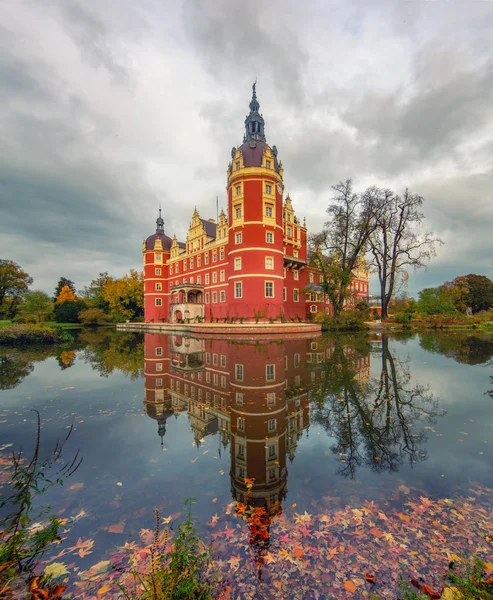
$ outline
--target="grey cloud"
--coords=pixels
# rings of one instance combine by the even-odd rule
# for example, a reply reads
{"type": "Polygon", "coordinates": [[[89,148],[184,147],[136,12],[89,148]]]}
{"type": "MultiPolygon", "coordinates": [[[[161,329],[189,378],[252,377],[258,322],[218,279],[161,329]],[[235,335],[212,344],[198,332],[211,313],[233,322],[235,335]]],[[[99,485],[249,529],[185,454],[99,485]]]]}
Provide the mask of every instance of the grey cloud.
{"type": "Polygon", "coordinates": [[[289,27],[279,19],[280,14],[274,5],[270,6],[257,0],[246,2],[232,2],[228,0],[220,0],[214,3],[205,3],[198,0],[187,0],[183,6],[183,18],[185,30],[194,44],[205,67],[215,76],[230,82],[243,83],[246,77],[252,79],[258,76],[264,81],[271,80],[279,96],[299,106],[303,100],[303,72],[308,56],[300,45],[294,23],[289,27]]]}

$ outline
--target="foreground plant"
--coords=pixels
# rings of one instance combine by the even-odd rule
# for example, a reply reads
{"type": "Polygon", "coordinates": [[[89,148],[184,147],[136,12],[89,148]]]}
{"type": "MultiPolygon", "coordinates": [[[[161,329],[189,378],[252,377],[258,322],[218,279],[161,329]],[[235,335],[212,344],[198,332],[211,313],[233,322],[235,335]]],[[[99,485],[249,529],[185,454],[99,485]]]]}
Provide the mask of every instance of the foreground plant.
{"type": "Polygon", "coordinates": [[[131,575],[138,587],[137,591],[130,592],[124,583],[119,586],[125,597],[130,600],[177,600],[181,599],[210,600],[218,596],[220,579],[218,575],[213,572],[213,553],[211,547],[204,544],[198,534],[195,525],[196,521],[191,517],[191,509],[196,500],[188,498],[185,502],[186,510],[186,518],[178,527],[175,538],[171,541],[168,527],[161,531],[159,513],[156,509],[156,526],[153,543],[149,550],[149,560],[145,572],[141,572],[134,568],[120,571],[131,575]]]}
{"type": "MultiPolygon", "coordinates": [[[[62,521],[53,516],[46,517],[50,507],[35,509],[34,504],[35,498],[44,493],[55,484],[63,484],[64,479],[72,475],[79,467],[82,461],[78,451],[70,462],[63,463],[62,456],[63,449],[73,430],[72,426],[62,442],[58,441],[49,456],[43,462],[40,458],[41,422],[39,412],[35,410],[37,417],[37,427],[36,442],[32,457],[27,464],[22,449],[12,453],[12,470],[10,486],[14,492],[0,503],[0,510],[4,509],[8,512],[0,521],[0,597],[8,598],[15,581],[21,585],[29,585],[29,590],[34,598],[38,597],[36,592],[52,580],[55,574],[36,577],[34,573],[35,568],[49,544],[60,540],[59,529],[62,521]]],[[[55,586],[56,590],[51,588],[49,597],[55,598],[66,589],[66,586],[55,586]]]]}

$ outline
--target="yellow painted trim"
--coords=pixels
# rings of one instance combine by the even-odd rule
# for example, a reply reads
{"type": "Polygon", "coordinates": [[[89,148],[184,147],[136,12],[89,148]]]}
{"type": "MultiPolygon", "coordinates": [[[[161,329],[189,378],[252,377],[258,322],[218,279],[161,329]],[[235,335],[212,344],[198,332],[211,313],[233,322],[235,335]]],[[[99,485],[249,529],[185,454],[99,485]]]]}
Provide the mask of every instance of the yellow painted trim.
{"type": "MultiPolygon", "coordinates": [[[[283,232],[283,228],[279,225],[273,225],[267,224],[262,221],[245,221],[244,223],[243,221],[243,226],[248,225],[263,225],[267,227],[271,227],[275,229],[281,229],[283,232]]],[[[230,228],[229,226],[229,230],[235,229],[235,226],[231,226],[230,228]]]]}
{"type": "Polygon", "coordinates": [[[240,249],[230,251],[229,254],[235,254],[240,252],[255,251],[267,251],[270,253],[277,253],[283,255],[284,255],[283,251],[272,248],[270,246],[266,248],[264,247],[256,247],[238,248],[240,249]]]}
{"type": "Polygon", "coordinates": [[[268,278],[267,281],[270,281],[270,279],[279,279],[284,280],[284,277],[276,275],[273,275],[269,273],[259,273],[255,274],[248,274],[229,276],[228,280],[246,277],[261,277],[268,278]]]}

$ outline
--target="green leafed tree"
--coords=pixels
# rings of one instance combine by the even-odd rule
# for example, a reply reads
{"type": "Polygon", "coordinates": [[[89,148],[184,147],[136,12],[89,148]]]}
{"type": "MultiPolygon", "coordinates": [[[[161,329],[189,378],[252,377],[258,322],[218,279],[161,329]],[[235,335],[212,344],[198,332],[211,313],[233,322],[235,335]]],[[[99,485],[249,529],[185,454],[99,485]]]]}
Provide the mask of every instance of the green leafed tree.
{"type": "Polygon", "coordinates": [[[112,318],[120,321],[128,319],[132,319],[143,315],[144,299],[144,295],[143,273],[131,269],[129,273],[118,279],[108,278],[104,286],[103,292],[103,296],[109,305],[112,318]]]}
{"type": "Polygon", "coordinates": [[[0,318],[7,318],[11,319],[15,317],[19,310],[22,299],[33,281],[32,277],[27,273],[16,263],[10,260],[0,259],[0,318]]]}
{"type": "Polygon", "coordinates": [[[22,305],[22,313],[26,315],[32,315],[40,322],[47,320],[53,314],[53,303],[51,298],[44,291],[28,291],[24,297],[24,301],[22,305]]]}
{"type": "Polygon", "coordinates": [[[454,295],[449,287],[445,285],[433,288],[426,288],[419,292],[418,311],[423,314],[430,315],[454,313],[457,309],[454,300],[454,295]]]}
{"type": "Polygon", "coordinates": [[[85,286],[83,290],[80,291],[80,296],[85,299],[89,308],[97,308],[107,312],[109,309],[109,302],[104,298],[103,293],[106,282],[110,279],[108,272],[103,272],[98,275],[98,277],[90,282],[89,286],[85,286]]]}

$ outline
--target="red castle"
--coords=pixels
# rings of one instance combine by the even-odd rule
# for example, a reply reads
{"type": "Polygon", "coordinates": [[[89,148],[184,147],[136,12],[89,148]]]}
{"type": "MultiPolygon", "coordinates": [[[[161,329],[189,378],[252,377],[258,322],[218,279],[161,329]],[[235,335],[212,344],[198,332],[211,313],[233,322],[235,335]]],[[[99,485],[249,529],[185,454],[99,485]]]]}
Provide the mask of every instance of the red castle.
{"type": "MultiPolygon", "coordinates": [[[[283,167],[276,147],[267,145],[264,129],[264,120],[260,112],[254,83],[249,115],[245,118],[245,133],[242,145],[232,149],[227,172],[227,214],[222,210],[217,220],[203,220],[195,208],[185,243],[166,235],[160,208],[156,232],[143,242],[145,322],[175,322],[235,320],[242,322],[282,320],[305,321],[318,312],[331,312],[328,297],[323,293],[321,272],[307,263],[307,227],[296,215],[289,194],[284,198],[283,167]]],[[[362,267],[354,275],[352,286],[353,295],[348,301],[349,306],[368,299],[368,273],[362,267]]]]}

